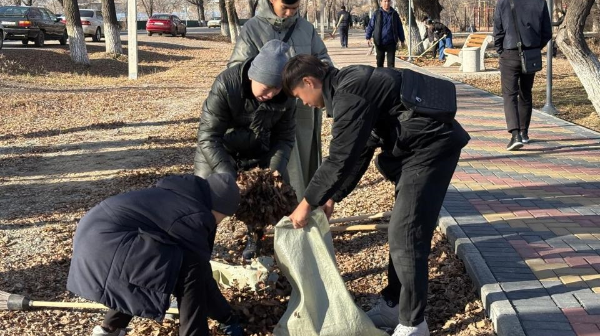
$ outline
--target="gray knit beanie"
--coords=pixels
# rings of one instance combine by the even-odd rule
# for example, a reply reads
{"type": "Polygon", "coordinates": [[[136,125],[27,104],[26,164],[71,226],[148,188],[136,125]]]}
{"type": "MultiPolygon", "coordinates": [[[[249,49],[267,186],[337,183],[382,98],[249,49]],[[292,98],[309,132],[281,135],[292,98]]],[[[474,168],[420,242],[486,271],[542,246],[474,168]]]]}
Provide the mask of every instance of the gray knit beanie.
{"type": "Polygon", "coordinates": [[[232,216],[237,210],[241,199],[239,187],[236,183],[236,179],[231,174],[225,173],[213,173],[206,178],[206,180],[209,184],[213,210],[228,216],[232,216]]]}
{"type": "Polygon", "coordinates": [[[258,55],[254,58],[248,71],[248,77],[253,80],[270,87],[280,88],[282,85],[282,75],[283,69],[288,59],[287,53],[289,49],[289,45],[279,40],[270,40],[262,47],[258,55]]]}

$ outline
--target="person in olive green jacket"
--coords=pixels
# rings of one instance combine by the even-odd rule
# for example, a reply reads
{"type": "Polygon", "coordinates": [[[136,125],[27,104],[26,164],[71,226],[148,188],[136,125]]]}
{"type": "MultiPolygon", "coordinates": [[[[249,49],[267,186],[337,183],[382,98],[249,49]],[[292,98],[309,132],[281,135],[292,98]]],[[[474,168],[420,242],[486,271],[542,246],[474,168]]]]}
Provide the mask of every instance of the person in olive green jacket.
{"type": "MultiPolygon", "coordinates": [[[[325,63],[332,64],[326,48],[313,25],[299,15],[298,10],[301,0],[259,0],[256,15],[244,24],[228,64],[231,67],[241,63],[257,55],[261,47],[267,42],[273,39],[279,39],[290,45],[288,56],[292,57],[299,54],[307,54],[315,56],[325,63]]],[[[310,106],[305,106],[301,101],[297,99],[296,114],[296,143],[290,155],[290,160],[287,167],[290,183],[296,192],[299,202],[303,197],[305,188],[320,165],[322,160],[321,149],[321,136],[322,114],[321,110],[310,106]]],[[[253,254],[255,244],[249,236],[248,244],[244,256],[253,254]]]]}

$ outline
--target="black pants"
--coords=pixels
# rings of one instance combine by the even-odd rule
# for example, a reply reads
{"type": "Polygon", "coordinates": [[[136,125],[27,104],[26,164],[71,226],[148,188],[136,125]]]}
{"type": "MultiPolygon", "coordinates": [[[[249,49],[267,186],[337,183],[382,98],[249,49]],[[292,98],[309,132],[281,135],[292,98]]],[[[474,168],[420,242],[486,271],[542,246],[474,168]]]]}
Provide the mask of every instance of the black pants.
{"type": "Polygon", "coordinates": [[[395,173],[396,181],[396,200],[392,211],[388,233],[388,238],[390,249],[390,260],[388,268],[388,285],[381,293],[385,300],[399,303],[399,322],[406,326],[416,326],[424,320],[424,312],[427,304],[428,284],[428,258],[431,248],[431,241],[446,192],[459,159],[460,150],[428,165],[415,166],[408,169],[402,169],[400,161],[384,152],[377,159],[377,164],[380,169],[395,173]]]}
{"type": "MultiPolygon", "coordinates": [[[[184,252],[183,262],[179,275],[174,294],[177,298],[180,322],[179,333],[180,336],[209,336],[207,317],[209,317],[220,322],[226,321],[231,316],[231,307],[221,293],[217,285],[212,276],[212,272],[209,263],[205,261],[201,261],[193,254],[188,252],[184,252]]],[[[106,328],[126,328],[133,316],[110,309],[107,313],[102,326],[106,328]]]]}
{"type": "Polygon", "coordinates": [[[504,50],[500,56],[500,61],[501,81],[504,105],[504,110],[506,118],[507,130],[510,132],[514,130],[528,130],[530,123],[532,112],[532,90],[535,74],[523,74],[521,70],[521,61],[517,50],[504,50]]]}
{"type": "Polygon", "coordinates": [[[348,28],[347,26],[345,27],[339,27],[340,38],[341,46],[344,47],[348,47],[348,28]]]}
{"type": "Polygon", "coordinates": [[[377,46],[377,44],[375,48],[376,50],[376,57],[377,67],[383,67],[384,59],[387,53],[387,67],[394,68],[395,66],[395,58],[396,44],[391,44],[389,45],[377,46]]]}

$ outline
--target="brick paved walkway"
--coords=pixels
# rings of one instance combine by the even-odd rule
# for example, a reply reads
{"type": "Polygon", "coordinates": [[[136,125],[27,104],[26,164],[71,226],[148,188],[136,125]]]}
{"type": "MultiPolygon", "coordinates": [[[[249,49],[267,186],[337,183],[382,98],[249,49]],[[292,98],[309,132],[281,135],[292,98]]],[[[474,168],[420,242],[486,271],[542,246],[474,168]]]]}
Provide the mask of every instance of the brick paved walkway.
{"type": "MultiPolygon", "coordinates": [[[[473,138],[463,153],[445,202],[441,226],[456,245],[458,254],[464,260],[469,273],[481,290],[482,299],[499,335],[556,336],[600,336],[600,134],[538,112],[534,112],[530,134],[532,141],[518,152],[506,152],[505,147],[510,135],[506,132],[501,98],[461,83],[457,83],[459,110],[457,118],[473,138]]],[[[338,67],[354,64],[374,64],[375,56],[366,56],[367,49],[362,36],[356,30],[350,39],[350,49],[341,49],[337,41],[327,41],[330,54],[338,67]]],[[[397,61],[397,66],[403,67],[412,65],[397,61]]]]}

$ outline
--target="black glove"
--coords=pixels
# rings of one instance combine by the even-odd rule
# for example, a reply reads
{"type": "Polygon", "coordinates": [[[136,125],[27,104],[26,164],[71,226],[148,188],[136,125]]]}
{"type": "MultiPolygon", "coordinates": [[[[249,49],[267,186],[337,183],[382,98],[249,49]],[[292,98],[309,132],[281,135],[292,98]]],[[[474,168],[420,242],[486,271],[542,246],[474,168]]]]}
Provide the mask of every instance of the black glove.
{"type": "Polygon", "coordinates": [[[222,323],[220,323],[219,328],[221,331],[227,335],[232,336],[245,336],[244,331],[239,322],[239,318],[236,314],[232,314],[226,322],[222,323]]]}

